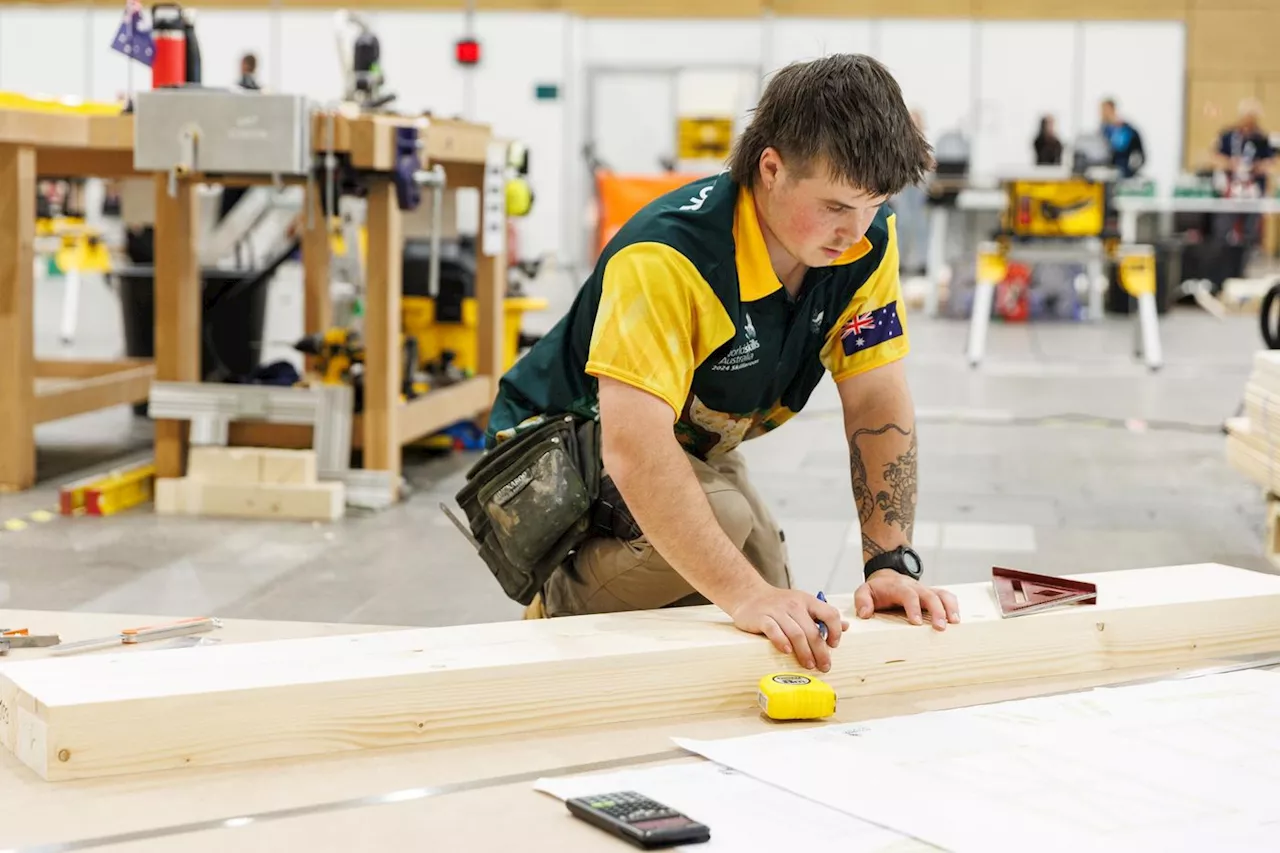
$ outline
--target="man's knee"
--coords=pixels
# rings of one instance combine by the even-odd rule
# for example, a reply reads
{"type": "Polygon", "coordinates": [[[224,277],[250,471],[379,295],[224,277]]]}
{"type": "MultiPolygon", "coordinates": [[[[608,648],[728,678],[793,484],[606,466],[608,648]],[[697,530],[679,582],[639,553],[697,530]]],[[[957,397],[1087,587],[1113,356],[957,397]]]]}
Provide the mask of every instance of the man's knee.
{"type": "Polygon", "coordinates": [[[722,489],[715,489],[706,493],[708,502],[719,525],[727,536],[739,550],[743,548],[754,527],[754,514],[750,503],[744,495],[736,489],[726,487],[722,489]]]}

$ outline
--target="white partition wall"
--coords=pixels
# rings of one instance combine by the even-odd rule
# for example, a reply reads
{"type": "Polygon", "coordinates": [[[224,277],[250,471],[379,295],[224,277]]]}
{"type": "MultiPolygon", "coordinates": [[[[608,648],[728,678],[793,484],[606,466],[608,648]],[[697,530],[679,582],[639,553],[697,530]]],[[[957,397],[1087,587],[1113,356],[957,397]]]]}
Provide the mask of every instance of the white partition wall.
{"type": "MultiPolygon", "coordinates": [[[[462,12],[363,9],[380,38],[388,82],[403,109],[464,116],[492,124],[498,133],[528,142],[537,201],[534,211],[519,227],[526,255],[552,253],[573,264],[585,257],[590,186],[581,150],[590,137],[589,114],[592,86],[592,70],[676,73],[673,98],[703,102],[720,98],[723,80],[746,73],[764,77],[786,63],[841,51],[870,53],[885,61],[901,84],[907,104],[922,111],[929,137],[960,128],[972,137],[975,173],[995,173],[1029,166],[1040,115],[1053,113],[1064,142],[1081,129],[1097,127],[1097,102],[1108,94],[1143,133],[1149,160],[1147,174],[1165,186],[1175,179],[1181,163],[1185,64],[1184,25],[1175,22],[1073,21],[1046,22],[894,19],[863,20],[768,17],[752,20],[582,19],[562,13],[478,12],[473,21],[484,55],[479,67],[464,70],[453,61],[453,43],[467,31],[462,12]],[[557,86],[555,99],[536,98],[539,85],[557,86]]],[[[128,83],[128,62],[109,48],[121,11],[110,7],[0,5],[0,90],[107,100],[123,94],[128,83]]],[[[268,87],[304,93],[324,103],[340,95],[340,74],[331,10],[200,10],[197,19],[207,84],[233,83],[244,51],[259,55],[259,80],[268,87]]],[[[608,121],[625,137],[627,120],[674,110],[637,93],[633,110],[616,103],[608,121]]],[[[734,86],[734,112],[747,112],[754,87],[734,86]]],[[[635,135],[669,135],[674,149],[675,127],[635,128],[635,135]]],[[[135,86],[149,86],[149,69],[134,65],[135,86]]]]}
{"type": "Polygon", "coordinates": [[[936,139],[940,133],[955,130],[971,133],[974,106],[976,57],[975,44],[977,26],[969,21],[960,20],[950,21],[885,20],[876,23],[876,44],[872,54],[886,64],[899,83],[908,106],[921,112],[929,139],[936,139]]]}

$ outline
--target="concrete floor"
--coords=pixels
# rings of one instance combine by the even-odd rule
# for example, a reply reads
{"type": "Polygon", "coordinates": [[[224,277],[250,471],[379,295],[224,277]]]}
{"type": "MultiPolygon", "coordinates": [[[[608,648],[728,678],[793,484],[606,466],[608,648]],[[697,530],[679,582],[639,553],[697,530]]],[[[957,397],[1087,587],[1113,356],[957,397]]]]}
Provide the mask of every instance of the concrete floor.
{"type": "MultiPolygon", "coordinates": [[[[1263,504],[1260,490],[1225,465],[1220,424],[1236,412],[1259,336],[1253,316],[1217,320],[1194,308],[1179,308],[1161,321],[1168,365],[1152,376],[1130,357],[1131,326],[1119,318],[1096,325],[993,326],[987,363],[975,372],[963,363],[964,324],[913,318],[910,374],[921,426],[917,542],[932,582],[985,580],[993,564],[1056,573],[1213,561],[1270,571],[1262,555],[1263,504]]],[[[521,608],[506,599],[485,568],[437,508],[455,494],[472,459],[406,456],[405,471],[413,491],[405,502],[379,514],[354,513],[335,525],[159,518],[145,509],[114,517],[30,521],[30,512],[54,506],[58,486],[83,471],[148,450],[150,425],[122,408],[48,425],[40,430],[39,486],[30,492],[0,497],[0,607],[308,620],[430,626],[516,618],[521,608]],[[7,518],[27,521],[22,531],[4,530],[7,518]]],[[[776,433],[745,446],[753,477],[785,528],[799,585],[839,592],[851,591],[859,580],[858,538],[835,388],[826,382],[802,414],[776,433]]],[[[100,283],[85,284],[77,342],[68,349],[56,340],[63,286],[56,279],[37,286],[37,348],[41,354],[113,356],[122,352],[119,311],[112,293],[100,283]]],[[[272,295],[267,341],[292,341],[299,329],[297,271],[286,271],[272,295]]],[[[565,305],[573,288],[566,276],[540,283],[538,291],[565,305]]],[[[531,321],[546,327],[557,318],[548,314],[531,321]]]]}

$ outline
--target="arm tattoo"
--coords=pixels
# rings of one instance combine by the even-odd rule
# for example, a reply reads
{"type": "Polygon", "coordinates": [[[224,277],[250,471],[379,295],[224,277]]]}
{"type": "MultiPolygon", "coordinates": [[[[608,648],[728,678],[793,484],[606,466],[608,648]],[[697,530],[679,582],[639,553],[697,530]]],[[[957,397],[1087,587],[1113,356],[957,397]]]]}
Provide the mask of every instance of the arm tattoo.
{"type": "Polygon", "coordinates": [[[893,462],[886,464],[884,472],[885,481],[891,490],[879,492],[876,497],[876,506],[885,512],[885,523],[895,524],[904,531],[909,542],[912,538],[914,525],[917,494],[917,437],[913,430],[909,449],[893,462]]]}
{"type": "Polygon", "coordinates": [[[883,511],[885,523],[895,525],[904,531],[909,542],[913,534],[917,493],[917,436],[915,431],[906,430],[896,424],[890,423],[878,429],[860,429],[853,433],[849,441],[852,486],[863,533],[863,551],[872,556],[885,553],[886,549],[867,536],[865,530],[876,509],[883,511]],[[884,465],[883,476],[886,488],[873,494],[868,480],[867,469],[857,440],[863,436],[881,436],[890,430],[910,439],[910,445],[906,452],[884,465]]]}

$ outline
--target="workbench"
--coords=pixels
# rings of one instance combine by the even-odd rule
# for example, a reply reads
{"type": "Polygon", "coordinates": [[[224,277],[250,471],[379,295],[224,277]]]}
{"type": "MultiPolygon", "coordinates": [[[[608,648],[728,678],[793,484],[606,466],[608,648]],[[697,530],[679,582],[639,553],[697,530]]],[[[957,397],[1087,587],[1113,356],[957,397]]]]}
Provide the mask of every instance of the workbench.
{"type": "Polygon", "coordinates": [[[133,174],[131,122],[118,117],[0,109],[0,492],[29,489],[37,480],[35,430],[40,424],[119,405],[146,400],[155,371],[150,361],[135,359],[100,361],[36,358],[34,351],[34,258],[37,182],[39,177],[125,177],[133,174]]]}
{"type": "MultiPolygon", "coordinates": [[[[401,398],[402,216],[393,179],[396,128],[424,124],[421,166],[443,165],[449,190],[464,188],[483,190],[492,137],[488,126],[434,118],[424,121],[414,116],[364,115],[352,118],[315,112],[312,125],[312,147],[318,157],[330,152],[349,155],[352,166],[368,174],[363,342],[365,351],[363,413],[353,420],[353,447],[363,449],[363,468],[400,474],[400,447],[461,420],[476,419],[490,408],[502,368],[502,336],[506,270],[505,251],[485,255],[483,240],[477,240],[478,359],[476,375],[402,403],[401,398]]],[[[194,173],[176,181],[176,192],[169,193],[169,175],[156,175],[156,380],[178,382],[200,381],[199,364],[201,312],[197,242],[199,227],[195,187],[204,177],[194,173]]],[[[330,325],[330,239],[322,204],[322,182],[308,184],[302,241],[306,334],[324,332],[330,325]]],[[[311,427],[243,421],[232,424],[229,440],[232,445],[296,448],[311,447],[311,427]]],[[[188,422],[159,420],[155,438],[157,477],[182,477],[187,448],[188,422]]],[[[218,181],[238,185],[270,182],[264,177],[234,177],[218,181]]],[[[482,205],[481,234],[488,227],[482,205]]]]}
{"type": "MultiPolygon", "coordinates": [[[[138,178],[133,163],[134,123],[132,115],[108,116],[0,110],[0,438],[0,491],[26,490],[36,482],[34,428],[41,423],[148,398],[151,381],[200,382],[201,281],[199,265],[197,187],[206,177],[195,173],[178,180],[171,195],[168,174],[155,174],[155,362],[138,360],[99,362],[35,359],[33,352],[33,254],[37,176],[138,178]]],[[[332,123],[333,153],[349,155],[353,166],[370,174],[366,255],[364,413],[353,423],[353,447],[364,450],[364,468],[400,473],[400,447],[461,420],[479,418],[491,405],[503,365],[502,330],[506,272],[505,250],[485,255],[483,241],[477,240],[478,353],[476,375],[404,403],[400,401],[402,233],[394,183],[395,127],[420,124],[415,116],[362,115],[354,118],[336,115],[332,123]]],[[[432,118],[423,132],[422,166],[443,165],[450,191],[463,188],[483,189],[492,135],[487,125],[432,118]]],[[[305,333],[323,332],[331,322],[330,281],[331,242],[322,208],[321,183],[308,185],[302,244],[305,290],[305,333]]],[[[310,448],[312,428],[243,422],[232,425],[231,444],[310,448]]],[[[155,431],[157,476],[177,477],[183,474],[188,432],[187,422],[160,420],[155,431]]],[[[328,113],[313,114],[312,146],[319,157],[330,151],[328,113]]],[[[248,177],[217,180],[229,186],[268,182],[248,177]]],[[[481,220],[481,232],[494,225],[481,220]]]]}
{"type": "MultiPolygon", "coordinates": [[[[533,789],[535,779],[619,767],[636,767],[701,760],[673,747],[671,736],[716,739],[775,730],[779,727],[747,708],[620,724],[552,728],[517,736],[464,739],[417,746],[346,751],[323,755],[48,783],[0,749],[0,800],[5,806],[0,828],[0,846],[19,850],[75,840],[100,839],[90,847],[117,851],[334,850],[436,849],[596,851],[632,849],[569,816],[562,803],[533,789]]],[[[944,689],[926,689],[861,696],[843,703],[831,722],[849,722],[1030,697],[1167,675],[1232,662],[1229,656],[1207,655],[1192,644],[1155,665],[1148,664],[1066,675],[1057,664],[1041,667],[1056,674],[944,689]]],[[[0,611],[0,625],[60,634],[64,642],[110,634],[123,628],[172,620],[173,616],[0,611]]],[[[230,620],[215,635],[223,644],[386,631],[391,627],[230,620]]],[[[1129,649],[1135,659],[1152,646],[1118,628],[1117,649],[1129,649]]],[[[0,660],[33,659],[48,651],[26,648],[0,660]]],[[[901,622],[901,615],[879,614],[875,619],[901,622]]],[[[845,642],[860,641],[856,623],[845,642]]],[[[897,846],[894,853],[929,847],[897,846]]],[[[152,654],[142,647],[127,654],[152,654]]],[[[904,629],[929,633],[928,626],[904,629]]]]}

